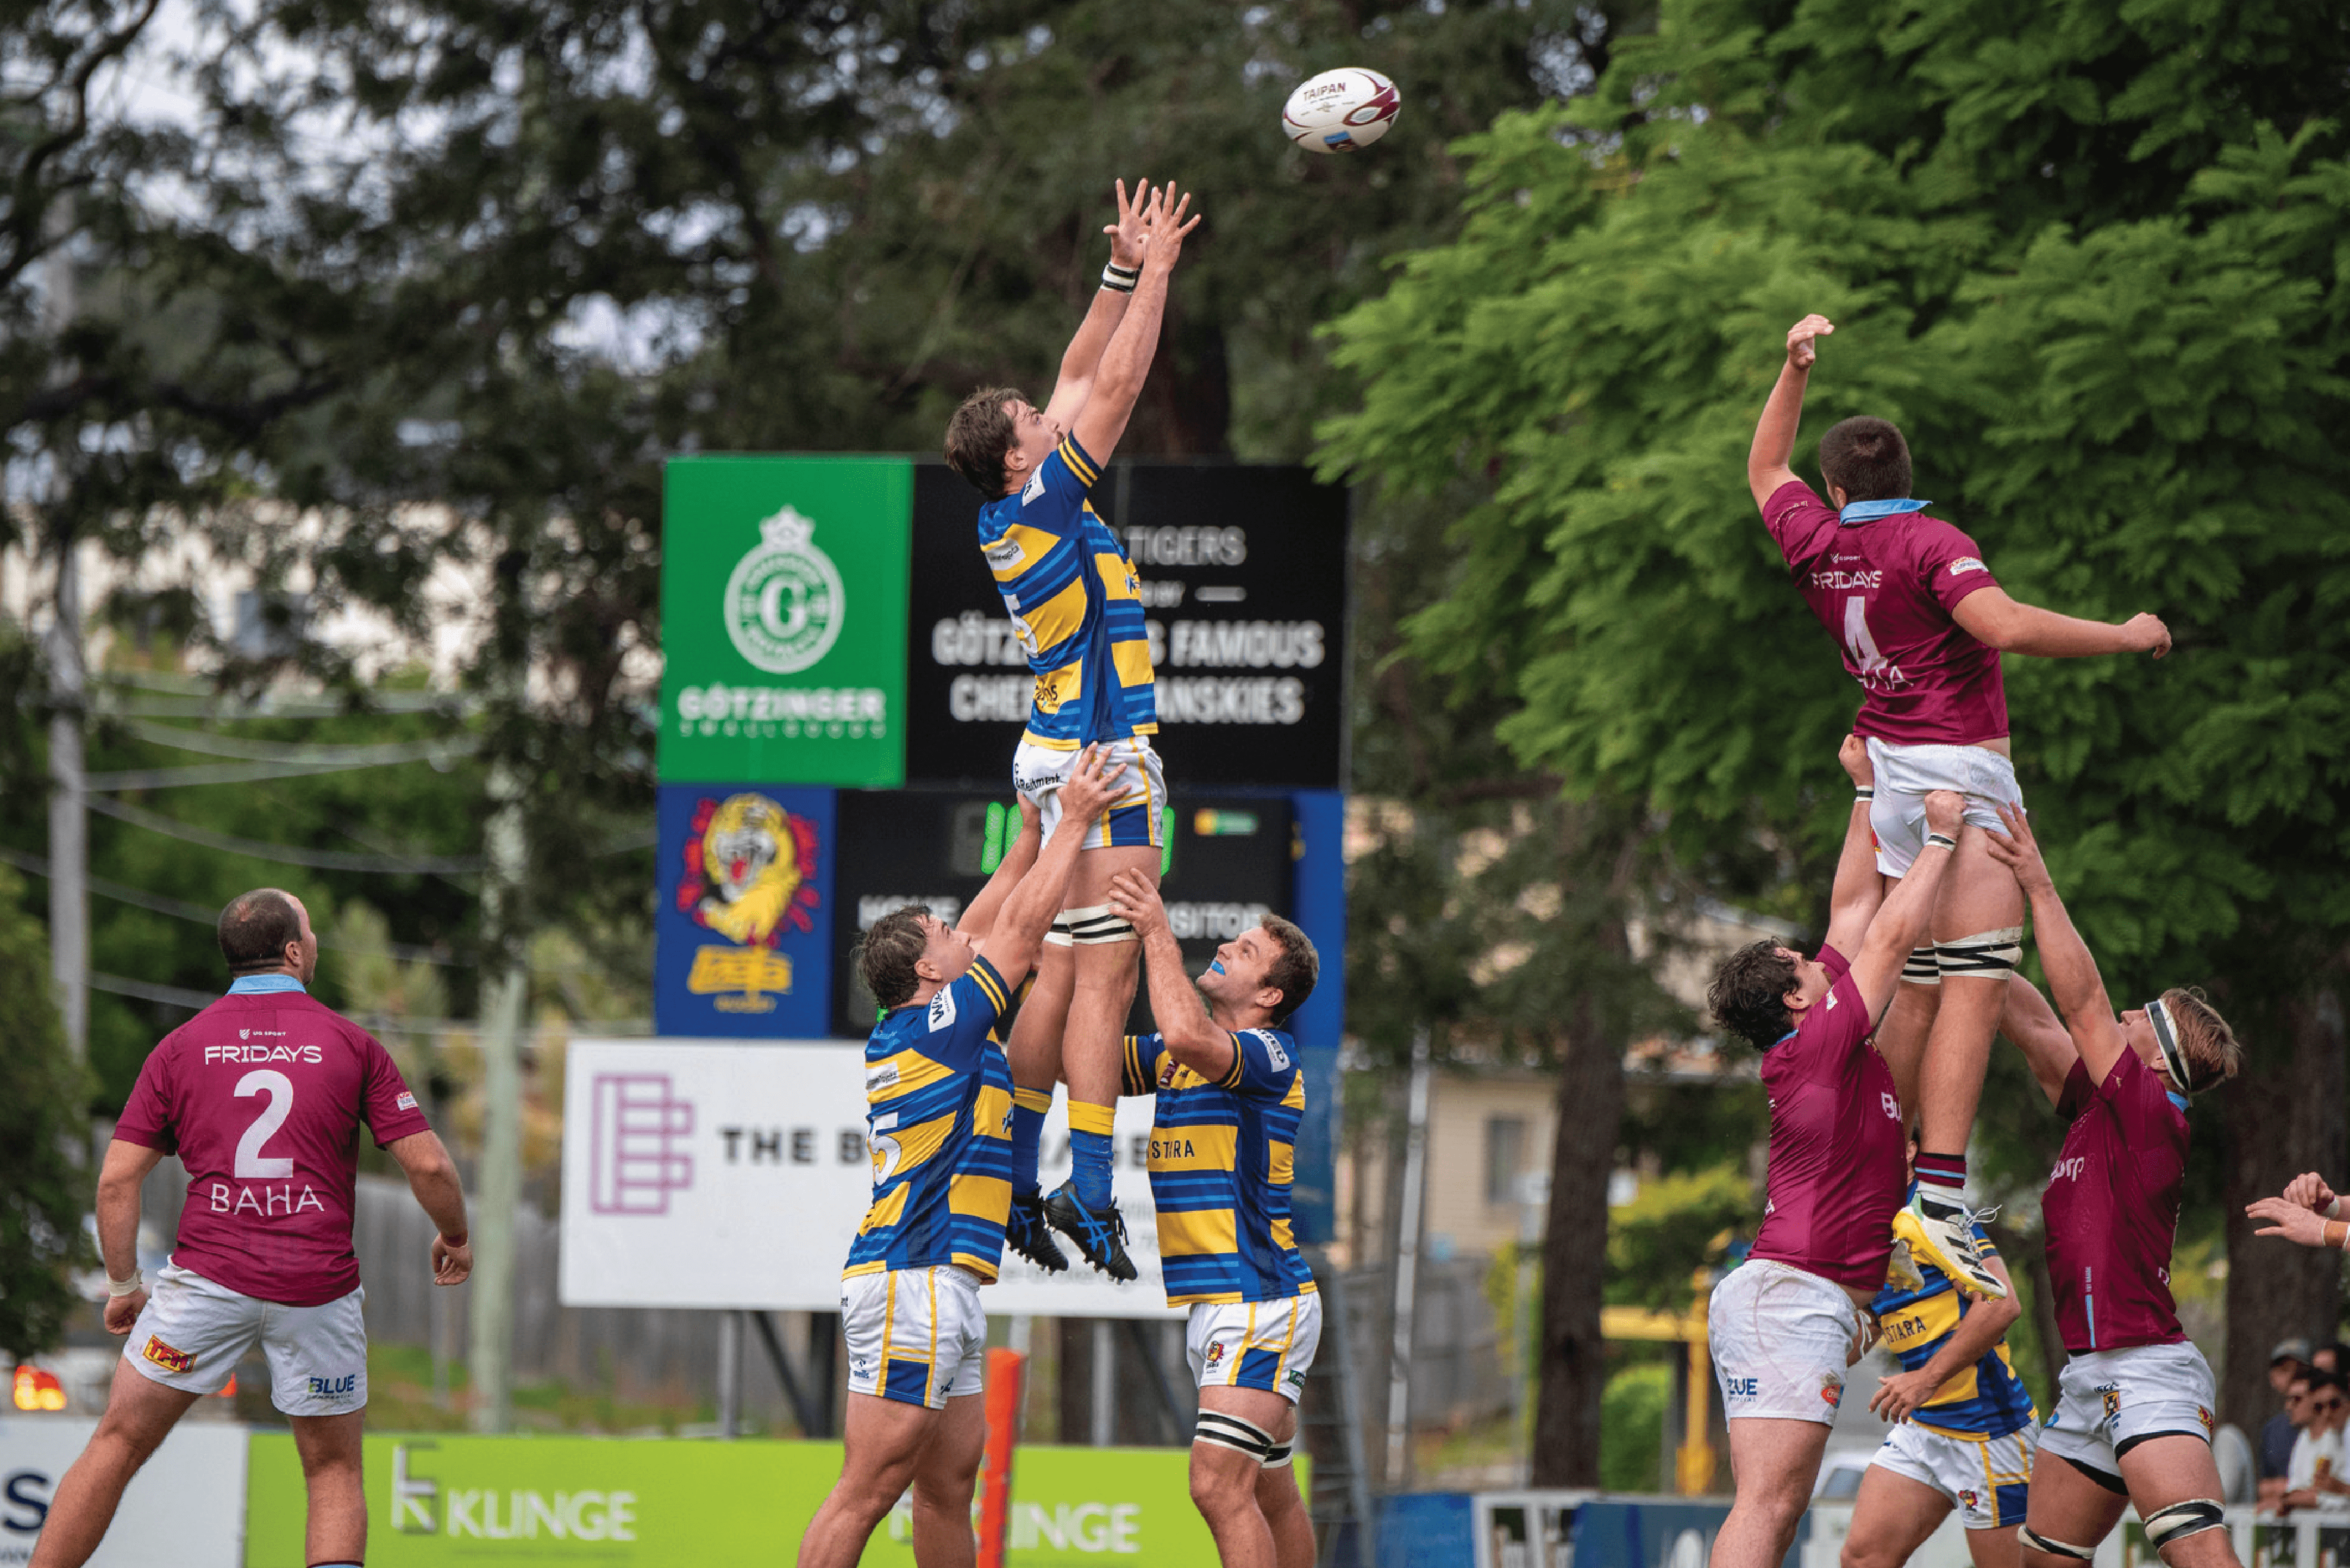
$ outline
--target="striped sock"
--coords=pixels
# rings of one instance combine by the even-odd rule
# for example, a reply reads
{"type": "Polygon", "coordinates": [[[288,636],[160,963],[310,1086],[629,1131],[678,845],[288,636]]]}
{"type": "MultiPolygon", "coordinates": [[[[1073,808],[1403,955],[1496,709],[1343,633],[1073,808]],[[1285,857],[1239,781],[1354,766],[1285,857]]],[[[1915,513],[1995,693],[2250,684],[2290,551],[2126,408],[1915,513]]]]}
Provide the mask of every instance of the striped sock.
{"type": "Polygon", "coordinates": [[[1967,1203],[1968,1162],[1964,1154],[1936,1154],[1920,1151],[1915,1158],[1914,1166],[1916,1176],[1922,1188],[1933,1189],[1921,1194],[1948,1202],[1967,1203]]]}
{"type": "Polygon", "coordinates": [[[1072,1174],[1079,1201],[1088,1209],[1099,1210],[1111,1204],[1111,1136],[1114,1118],[1114,1107],[1071,1101],[1069,1105],[1072,1174]]]}
{"type": "Polygon", "coordinates": [[[1020,1088],[1014,1093],[1012,1127],[1013,1190],[1016,1197],[1034,1197],[1039,1190],[1038,1163],[1042,1127],[1051,1104],[1051,1091],[1020,1088]]]}

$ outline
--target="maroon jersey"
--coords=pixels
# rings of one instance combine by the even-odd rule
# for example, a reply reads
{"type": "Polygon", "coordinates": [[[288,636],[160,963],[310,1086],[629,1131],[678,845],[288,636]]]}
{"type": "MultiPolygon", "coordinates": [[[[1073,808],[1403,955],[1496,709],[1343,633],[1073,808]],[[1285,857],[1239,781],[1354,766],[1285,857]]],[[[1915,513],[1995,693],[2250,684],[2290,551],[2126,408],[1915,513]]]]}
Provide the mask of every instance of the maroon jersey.
{"type": "Polygon", "coordinates": [[[1997,585],[1972,540],[1950,524],[1914,512],[1845,525],[1836,512],[1800,480],[1775,490],[1763,508],[1766,524],[1811,609],[1839,643],[1845,666],[1866,691],[1854,731],[1893,745],[1969,744],[2007,736],[2009,728],[1999,653],[1956,624],[1951,611],[1969,593],[1997,585]]]}
{"type": "Polygon", "coordinates": [[[2177,1343],[2185,1338],[2175,1311],[2168,1272],[2181,1204],[2189,1135],[2186,1116],[2160,1076],[2126,1048],[2101,1085],[2094,1082],[2085,1063],[2075,1061],[2057,1107],[2071,1124],[2042,1202],[2058,1330],[2068,1351],[2077,1354],[2130,1346],[2177,1343]]]}
{"type": "Polygon", "coordinates": [[[1906,1187],[1906,1142],[1892,1076],[1871,1042],[1873,1028],[1866,1002],[1849,974],[1849,962],[1832,947],[1823,946],[1817,958],[1831,976],[1831,990],[1763,1058],[1761,1070],[1771,1108],[1766,1211],[1750,1256],[1791,1264],[1841,1284],[1874,1291],[1883,1284],[1892,1223],[1906,1187]]]}
{"type": "Polygon", "coordinates": [[[113,1137],[181,1157],[191,1177],[171,1261],[222,1286],[259,1299],[294,1306],[318,1305],[347,1294],[360,1282],[352,1236],[359,1127],[364,1121],[380,1146],[430,1128],[384,1047],[368,1033],[302,992],[225,996],[169,1035],[150,1054],[113,1137]]]}

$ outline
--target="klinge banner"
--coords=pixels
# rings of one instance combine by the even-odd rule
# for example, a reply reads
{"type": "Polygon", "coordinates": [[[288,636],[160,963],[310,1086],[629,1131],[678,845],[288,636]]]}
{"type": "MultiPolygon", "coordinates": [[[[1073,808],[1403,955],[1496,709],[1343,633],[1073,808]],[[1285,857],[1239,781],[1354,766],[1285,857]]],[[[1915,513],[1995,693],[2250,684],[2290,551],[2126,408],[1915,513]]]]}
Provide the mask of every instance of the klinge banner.
{"type": "MultiPolygon", "coordinates": [[[[1316,483],[1305,467],[1115,461],[1092,493],[1093,503],[1133,563],[1150,638],[1161,753],[1170,784],[1330,788],[1343,785],[1348,527],[1347,490],[1316,483]]],[[[978,494],[943,465],[924,462],[913,470],[913,547],[908,636],[907,779],[920,784],[1005,781],[1034,691],[1024,649],[977,545],[978,494]]]]}
{"type": "Polygon", "coordinates": [[[780,783],[889,786],[902,781],[905,730],[904,643],[912,464],[903,458],[710,454],[672,458],[665,467],[661,598],[663,670],[657,766],[667,783],[745,777],[780,783]]]}
{"type": "MultiPolygon", "coordinates": [[[[872,1157],[866,1133],[863,1050],[854,1044],[574,1040],[567,1055],[559,1293],[567,1306],[658,1306],[838,1312],[841,1268],[871,1197],[872,1157]]],[[[1081,1316],[1172,1317],[1161,1286],[1154,1208],[1145,1168],[1152,1101],[1121,1099],[1114,1129],[1113,1190],[1126,1218],[1139,1279],[1123,1286],[1083,1266],[1048,1276],[1007,1252],[1001,1280],[981,1296],[989,1313],[1081,1316]]],[[[1043,1180],[1055,1187],[1069,1171],[1066,1097],[1058,1090],[1044,1135],[1043,1180]]]]}
{"type": "Polygon", "coordinates": [[[662,784],[658,789],[654,1002],[655,1027],[665,1033],[788,1038],[823,1034],[829,1009],[835,791],[741,784],[662,784]]]}

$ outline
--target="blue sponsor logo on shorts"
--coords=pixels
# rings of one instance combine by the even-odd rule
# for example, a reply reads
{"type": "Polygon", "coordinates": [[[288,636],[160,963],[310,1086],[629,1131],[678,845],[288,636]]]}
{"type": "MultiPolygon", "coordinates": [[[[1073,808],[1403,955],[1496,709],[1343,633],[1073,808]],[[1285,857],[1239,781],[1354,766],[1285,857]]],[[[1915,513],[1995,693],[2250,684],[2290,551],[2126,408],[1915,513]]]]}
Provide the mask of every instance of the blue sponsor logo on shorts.
{"type": "Polygon", "coordinates": [[[1724,1382],[1725,1398],[1753,1398],[1759,1397],[1759,1378],[1753,1376],[1727,1378],[1724,1382]]]}
{"type": "Polygon", "coordinates": [[[307,1379],[307,1392],[313,1397],[332,1398],[348,1397],[356,1392],[358,1374],[348,1374],[338,1378],[333,1378],[312,1376],[307,1379]]]}

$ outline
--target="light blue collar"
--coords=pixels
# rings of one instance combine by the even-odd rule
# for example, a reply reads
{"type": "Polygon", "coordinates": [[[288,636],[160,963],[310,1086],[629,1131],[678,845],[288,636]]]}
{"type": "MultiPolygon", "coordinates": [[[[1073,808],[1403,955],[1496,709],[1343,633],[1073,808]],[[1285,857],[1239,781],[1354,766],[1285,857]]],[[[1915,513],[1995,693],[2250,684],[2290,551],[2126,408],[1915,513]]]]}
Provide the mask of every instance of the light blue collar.
{"type": "Polygon", "coordinates": [[[1838,514],[1841,525],[1851,526],[1887,516],[1920,512],[1933,504],[1930,501],[1906,499],[1878,500],[1849,503],[1838,514]]]}
{"type": "Polygon", "coordinates": [[[2183,1116],[2188,1112],[2189,1102],[2186,1096],[2167,1089],[2166,1094],[2170,1102],[2183,1116]]]}
{"type": "Polygon", "coordinates": [[[299,979],[288,973],[265,973],[239,977],[232,981],[228,995],[268,994],[290,992],[307,992],[307,988],[299,979]]]}

